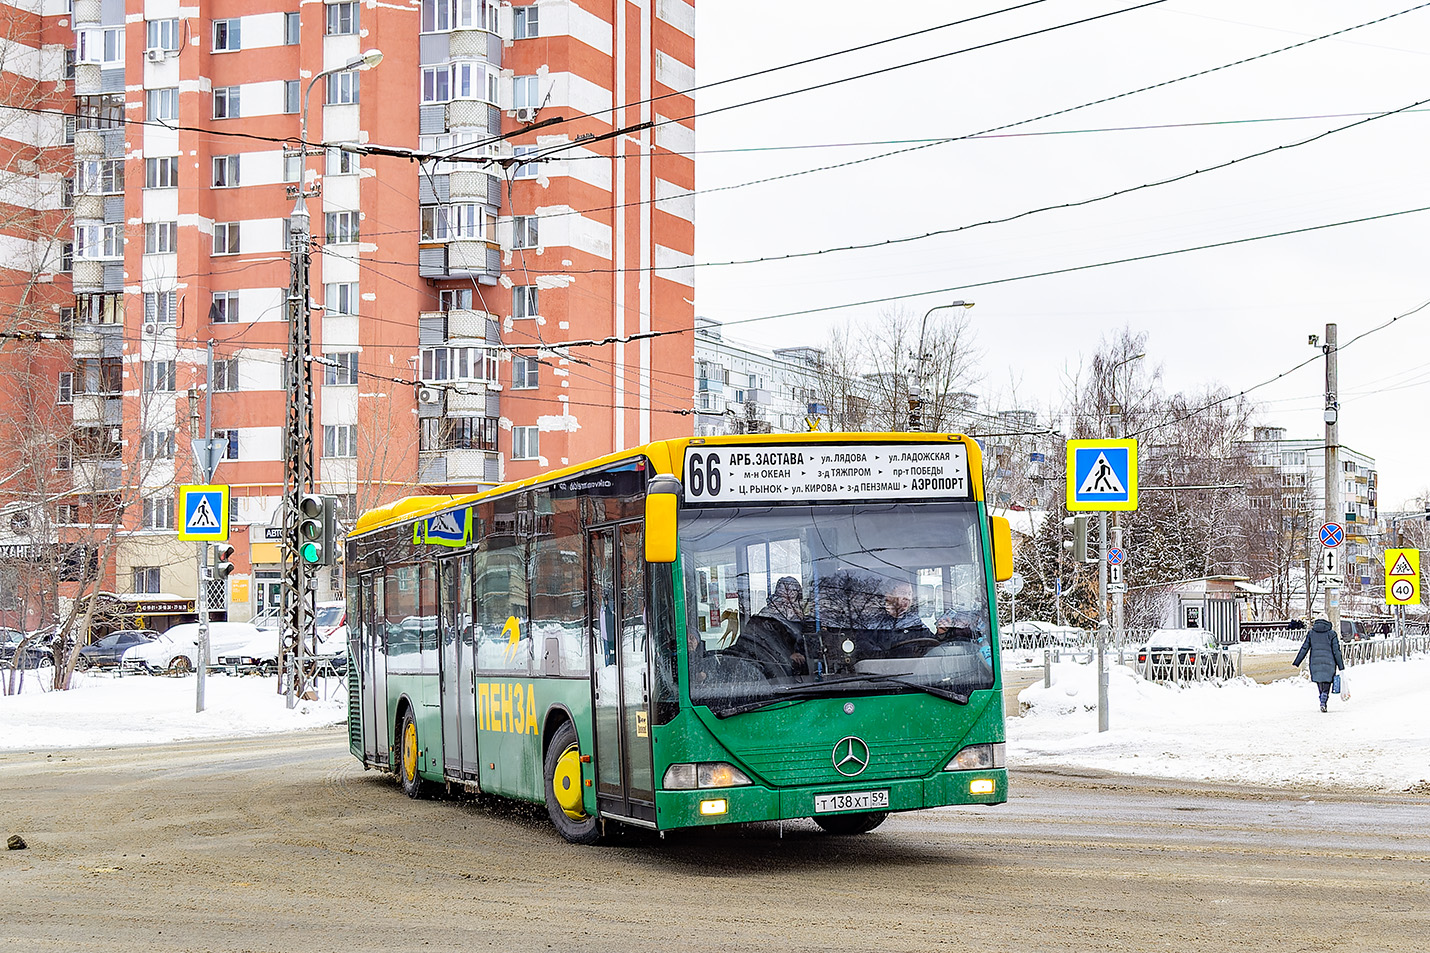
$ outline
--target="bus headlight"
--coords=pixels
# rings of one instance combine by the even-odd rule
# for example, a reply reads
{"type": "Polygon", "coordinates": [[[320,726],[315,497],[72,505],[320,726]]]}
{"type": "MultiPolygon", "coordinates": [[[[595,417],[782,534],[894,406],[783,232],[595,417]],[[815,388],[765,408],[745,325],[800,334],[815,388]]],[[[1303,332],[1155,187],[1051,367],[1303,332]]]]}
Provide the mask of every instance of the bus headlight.
{"type": "Polygon", "coordinates": [[[673,763],[664,774],[662,785],[665,790],[686,790],[698,788],[724,788],[752,784],[751,779],[742,771],[727,762],[673,763]]]}
{"type": "Polygon", "coordinates": [[[960,750],[945,766],[945,770],[978,770],[1005,767],[1006,743],[995,743],[993,744],[980,744],[967,746],[960,750]]]}

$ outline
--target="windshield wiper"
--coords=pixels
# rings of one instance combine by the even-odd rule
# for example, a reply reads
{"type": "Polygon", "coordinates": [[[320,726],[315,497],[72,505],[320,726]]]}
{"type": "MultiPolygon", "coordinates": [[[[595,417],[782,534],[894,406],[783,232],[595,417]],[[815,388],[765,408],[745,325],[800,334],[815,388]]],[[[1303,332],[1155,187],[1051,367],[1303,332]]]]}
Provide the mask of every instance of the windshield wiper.
{"type": "Polygon", "coordinates": [[[773,697],[720,709],[713,712],[720,719],[765,708],[791,701],[803,701],[822,696],[829,687],[864,682],[888,682],[912,688],[963,705],[968,704],[969,695],[937,686],[909,680],[906,676],[870,673],[862,673],[780,688],[780,697],[773,697]]]}

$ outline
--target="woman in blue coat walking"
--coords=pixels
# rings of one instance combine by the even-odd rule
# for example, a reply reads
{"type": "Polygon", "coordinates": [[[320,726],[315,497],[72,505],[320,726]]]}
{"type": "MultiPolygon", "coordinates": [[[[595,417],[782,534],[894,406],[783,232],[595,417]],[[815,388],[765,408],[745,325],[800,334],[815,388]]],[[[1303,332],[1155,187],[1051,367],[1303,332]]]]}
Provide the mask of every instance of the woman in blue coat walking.
{"type": "Polygon", "coordinates": [[[1317,619],[1311,626],[1293,663],[1297,668],[1309,654],[1310,679],[1317,685],[1319,692],[1320,710],[1325,713],[1333,681],[1337,672],[1345,668],[1339,639],[1327,619],[1317,619]]]}

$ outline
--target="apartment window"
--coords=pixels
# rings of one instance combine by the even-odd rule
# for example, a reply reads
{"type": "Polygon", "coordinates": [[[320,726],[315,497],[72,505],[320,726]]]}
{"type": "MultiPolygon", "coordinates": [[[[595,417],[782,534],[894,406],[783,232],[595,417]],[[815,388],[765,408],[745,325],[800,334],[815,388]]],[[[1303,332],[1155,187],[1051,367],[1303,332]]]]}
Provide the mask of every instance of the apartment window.
{"type": "Polygon", "coordinates": [[[284,80],[284,114],[298,114],[301,110],[301,80],[284,80]]]}
{"type": "Polygon", "coordinates": [[[74,386],[74,376],[73,372],[61,372],[58,376],[58,383],[57,404],[65,405],[73,403],[74,386]]]}
{"type": "Polygon", "coordinates": [[[80,514],[78,504],[68,503],[60,503],[56,505],[56,523],[63,525],[78,525],[80,522],[80,514]]]}
{"type": "Polygon", "coordinates": [[[239,310],[240,296],[237,290],[213,292],[209,314],[210,323],[237,323],[239,319],[239,310]]]}
{"type": "Polygon", "coordinates": [[[512,460],[525,459],[537,459],[539,455],[539,432],[537,427],[533,426],[512,427],[512,451],[511,456],[512,460]]]}
{"type": "Polygon", "coordinates": [[[117,259],[123,256],[123,240],[122,225],[118,224],[76,226],[74,230],[75,237],[74,248],[75,257],[88,260],[99,259],[117,259]]]}
{"type": "Polygon", "coordinates": [[[484,347],[432,347],[420,349],[421,379],[425,382],[463,381],[484,382],[497,382],[497,361],[491,351],[484,347]]]}
{"type": "Polygon", "coordinates": [[[239,175],[240,165],[240,156],[232,155],[215,156],[212,160],[212,167],[213,171],[212,184],[214,188],[226,188],[237,187],[240,183],[239,175]]]}
{"type": "Polygon", "coordinates": [[[535,4],[527,6],[521,6],[513,8],[513,35],[514,39],[534,38],[539,36],[539,17],[538,8],[535,4]]]}
{"type": "Polygon", "coordinates": [[[283,174],[285,183],[297,183],[302,180],[304,168],[304,157],[300,155],[284,155],[284,161],[283,174]]]}
{"type": "Polygon", "coordinates": [[[462,449],[496,451],[499,419],[490,417],[451,417],[447,418],[425,418],[420,421],[419,438],[419,451],[438,451],[452,449],[462,449]]]}
{"type": "Polygon", "coordinates": [[[473,309],[473,290],[469,288],[439,290],[439,309],[444,312],[459,309],[473,309]]]}
{"type": "MultiPolygon", "coordinates": [[[[521,179],[539,177],[539,165],[535,162],[520,162],[513,167],[513,177],[521,179]]],[[[535,154],[538,148],[534,146],[513,146],[513,155],[518,158],[535,154]]]]}
{"type": "Polygon", "coordinates": [[[348,70],[331,74],[326,79],[326,104],[353,104],[359,102],[359,74],[357,70],[348,70]]]}
{"type": "Polygon", "coordinates": [[[228,429],[224,430],[215,430],[212,437],[216,443],[224,448],[223,460],[239,460],[239,431],[235,429],[228,429]]]}
{"type": "Polygon", "coordinates": [[[236,51],[241,49],[241,19],[240,18],[213,20],[213,43],[212,48],[214,52],[236,51]]]}
{"type": "Polygon", "coordinates": [[[75,50],[68,48],[64,52],[64,56],[63,77],[68,80],[73,80],[76,75],[76,62],[77,58],[75,50]]]}
{"type": "Polygon", "coordinates": [[[171,459],[175,456],[175,432],[171,430],[156,430],[145,433],[141,440],[141,452],[144,460],[171,459]]]}
{"type": "Polygon", "coordinates": [[[77,184],[79,192],[83,194],[118,194],[124,192],[124,168],[122,159],[106,159],[102,160],[84,160],[77,163],[77,184]]]}
{"type": "Polygon", "coordinates": [[[103,94],[76,96],[76,124],[79,129],[97,129],[120,128],[124,122],[124,94],[103,94]]]}
{"type": "Polygon", "coordinates": [[[144,321],[149,322],[154,322],[162,324],[176,324],[177,292],[173,290],[165,291],[144,293],[144,321]]]}
{"type": "Polygon", "coordinates": [[[161,583],[161,567],[133,567],[133,592],[137,594],[156,594],[162,592],[161,583]]]}
{"type": "Polygon", "coordinates": [[[85,392],[107,396],[119,396],[123,391],[123,363],[121,357],[95,359],[82,359],[79,363],[85,384],[85,392]]]}
{"type": "Polygon", "coordinates": [[[513,358],[513,389],[532,389],[539,387],[539,362],[535,357],[516,355],[513,358]]]}
{"type": "Polygon", "coordinates": [[[80,30],[76,32],[78,62],[108,66],[122,65],[124,54],[124,27],[111,27],[80,30]]]}
{"type": "Polygon", "coordinates": [[[73,271],[74,253],[74,242],[63,242],[60,246],[59,260],[57,270],[61,273],[69,273],[73,271]]]}
{"type": "Polygon", "coordinates": [[[146,393],[171,392],[176,391],[176,361],[143,361],[143,388],[146,393]]]}
{"type": "Polygon", "coordinates": [[[121,293],[100,293],[98,294],[83,294],[76,296],[76,321],[81,324],[115,324],[123,320],[123,302],[121,293]]]}
{"type": "Polygon", "coordinates": [[[240,223],[234,222],[227,223],[215,223],[213,235],[213,255],[237,254],[240,249],[240,223]]]}
{"type": "Polygon", "coordinates": [[[323,456],[331,458],[351,458],[356,456],[356,446],[357,428],[355,424],[347,425],[323,425],[323,456]]]}
{"type": "Polygon", "coordinates": [[[518,215],[513,217],[513,248],[520,249],[538,247],[539,236],[538,219],[536,215],[518,215]]]}
{"type": "Polygon", "coordinates": [[[422,103],[445,102],[451,100],[451,66],[441,66],[439,67],[426,67],[422,69],[422,103]]]}
{"type": "Polygon", "coordinates": [[[217,119],[226,118],[237,118],[241,115],[240,108],[240,86],[219,87],[213,90],[213,118],[217,119]]]}
{"type": "Polygon", "coordinates": [[[177,187],[178,168],[178,157],[159,157],[145,159],[145,167],[146,175],[145,188],[172,188],[177,187]]]}
{"type": "Polygon", "coordinates": [[[213,366],[213,376],[211,382],[213,392],[233,392],[239,390],[239,360],[235,358],[215,360],[213,366]]]}
{"type": "Polygon", "coordinates": [[[358,153],[335,147],[331,147],[326,150],[326,173],[330,175],[356,174],[359,170],[359,158],[358,153]]]}
{"type": "Polygon", "coordinates": [[[513,109],[527,108],[534,109],[541,107],[539,91],[539,76],[532,75],[513,77],[513,109]]]}
{"type": "Polygon", "coordinates": [[[536,285],[513,286],[513,299],[512,318],[517,319],[535,318],[539,314],[538,305],[538,289],[536,285]]]}
{"type": "Polygon", "coordinates": [[[147,90],[147,119],[154,121],[173,121],[178,119],[179,111],[179,91],[177,87],[165,87],[147,90]]]}
{"type": "Polygon", "coordinates": [[[172,497],[153,497],[143,499],[143,526],[147,529],[174,529],[174,501],[172,497]]]}
{"type": "Polygon", "coordinates": [[[147,21],[146,27],[146,48],[173,51],[178,51],[180,47],[179,20],[174,18],[147,21]]]}
{"type": "Polygon", "coordinates": [[[301,38],[301,29],[300,14],[296,12],[284,13],[284,45],[299,45],[301,38]]]}
{"type": "Polygon", "coordinates": [[[329,212],[325,214],[325,240],[329,243],[339,243],[356,242],[359,238],[359,213],[353,209],[352,211],[329,212]]]}
{"type": "Polygon", "coordinates": [[[358,383],[358,352],[339,352],[325,354],[325,360],[329,362],[325,366],[325,377],[324,384],[329,385],[353,385],[358,383]]]}
{"type": "Polygon", "coordinates": [[[452,0],[422,0],[422,15],[421,32],[436,32],[447,31],[452,28],[452,0]]]}
{"type": "Polygon", "coordinates": [[[56,469],[62,471],[67,471],[72,469],[73,452],[73,442],[68,438],[62,438],[57,445],[56,458],[56,469]]]}
{"type": "Polygon", "coordinates": [[[358,282],[338,282],[324,284],[324,305],[326,314],[339,314],[343,315],[356,314],[358,310],[358,282]]]}
{"type": "Polygon", "coordinates": [[[172,254],[177,252],[177,222],[145,222],[145,254],[172,254]]]}
{"type": "Polygon", "coordinates": [[[353,34],[358,31],[358,5],[355,1],[330,4],[326,7],[327,12],[326,35],[338,35],[353,34]]]}

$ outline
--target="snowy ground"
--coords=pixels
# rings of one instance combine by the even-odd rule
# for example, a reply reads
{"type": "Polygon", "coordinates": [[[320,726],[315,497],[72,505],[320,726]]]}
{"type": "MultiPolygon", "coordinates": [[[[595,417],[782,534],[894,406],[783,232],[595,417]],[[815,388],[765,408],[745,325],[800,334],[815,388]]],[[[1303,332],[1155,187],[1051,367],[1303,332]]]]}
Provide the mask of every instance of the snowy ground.
{"type": "MultiPolygon", "coordinates": [[[[1153,777],[1287,787],[1397,792],[1413,788],[1430,793],[1430,719],[1426,719],[1430,658],[1418,657],[1407,662],[1389,661],[1357,666],[1348,673],[1349,700],[1334,695],[1328,714],[1318,712],[1315,688],[1287,666],[1288,678],[1265,686],[1245,679],[1175,688],[1144,682],[1127,667],[1109,666],[1109,732],[1097,732],[1095,666],[1065,661],[1054,666],[1054,686],[1044,690],[1041,680],[1019,694],[1026,714],[1008,720],[1008,763],[1014,765],[1081,767],[1153,777]]],[[[23,694],[0,698],[0,750],[23,751],[162,743],[340,725],[345,721],[345,698],[335,683],[329,696],[288,709],[272,678],[208,676],[205,712],[195,713],[195,677],[77,675],[74,691],[43,692],[33,672],[27,674],[23,694]]]]}

